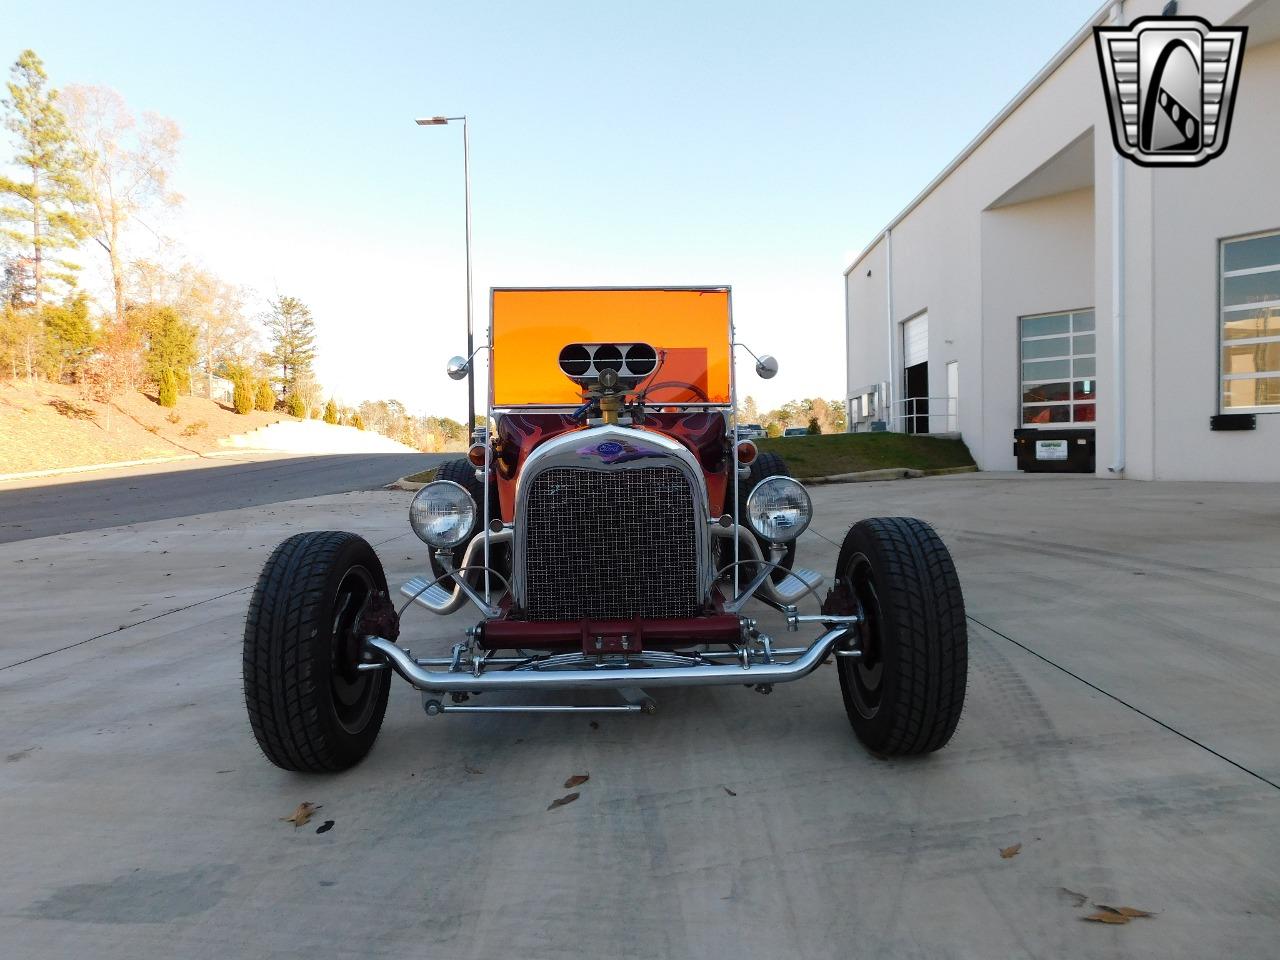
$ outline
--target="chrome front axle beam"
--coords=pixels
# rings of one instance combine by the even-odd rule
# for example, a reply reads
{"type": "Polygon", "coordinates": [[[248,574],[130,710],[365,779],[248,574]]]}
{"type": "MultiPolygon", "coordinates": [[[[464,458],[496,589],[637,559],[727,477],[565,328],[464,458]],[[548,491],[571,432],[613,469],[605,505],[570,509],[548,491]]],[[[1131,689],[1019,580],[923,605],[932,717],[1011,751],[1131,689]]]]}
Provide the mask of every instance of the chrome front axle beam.
{"type": "MultiPolygon", "coordinates": [[[[854,618],[842,617],[841,623],[828,625],[828,629],[792,660],[761,662],[745,658],[733,664],[709,663],[701,658],[688,658],[679,666],[638,666],[627,660],[584,661],[563,669],[537,669],[537,661],[530,662],[527,669],[493,669],[482,661],[473,669],[431,670],[390,640],[379,637],[366,637],[366,648],[375,662],[382,661],[415,686],[426,691],[445,693],[477,693],[492,691],[585,689],[612,689],[742,684],[750,686],[769,685],[798,680],[815,670],[840,643],[849,638],[854,618]]],[[[854,648],[841,653],[855,654],[854,648]]]]}

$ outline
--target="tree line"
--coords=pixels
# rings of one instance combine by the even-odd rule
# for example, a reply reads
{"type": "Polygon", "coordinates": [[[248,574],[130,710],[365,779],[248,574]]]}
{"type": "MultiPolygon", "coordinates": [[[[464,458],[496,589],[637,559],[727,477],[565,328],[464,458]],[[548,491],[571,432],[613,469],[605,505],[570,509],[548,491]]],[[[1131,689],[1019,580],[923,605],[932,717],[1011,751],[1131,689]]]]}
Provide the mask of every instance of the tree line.
{"type": "MultiPolygon", "coordinates": [[[[127,389],[148,392],[163,406],[175,406],[181,394],[196,393],[215,400],[221,381],[231,381],[229,402],[238,413],[275,410],[373,430],[425,451],[468,442],[465,425],[449,418],[411,415],[400,401],[371,401],[345,408],[326,396],[314,373],[316,330],[311,308],[299,297],[280,293],[263,301],[256,294],[188,261],[175,243],[163,240],[152,258],[139,252],[163,215],[183,202],[171,181],[182,133],[174,120],[151,113],[136,114],[117,92],[103,87],[74,85],[55,90],[37,53],[25,49],[14,64],[0,108],[15,151],[0,176],[0,377],[78,385],[84,396],[108,405],[127,389]],[[81,273],[95,256],[104,279],[102,296],[95,299],[80,285],[81,273]]],[[[796,400],[763,414],[749,396],[738,412],[742,423],[760,423],[771,437],[796,426],[827,433],[845,430],[843,403],[818,399],[796,400]]]]}
{"type": "Polygon", "coordinates": [[[847,427],[845,406],[841,401],[816,398],[790,401],[773,410],[761,412],[755,399],[748,395],[738,409],[738,423],[743,424],[760,424],[769,437],[780,437],[785,429],[797,427],[805,428],[809,434],[843,433],[847,427]]]}
{"type": "Polygon", "coordinates": [[[151,113],[136,114],[116,91],[101,87],[77,85],[55,90],[37,53],[25,49],[14,64],[0,108],[15,151],[0,176],[0,379],[42,380],[79,386],[83,395],[108,405],[127,389],[148,392],[163,406],[175,406],[180,395],[194,393],[219,400],[223,381],[231,381],[229,401],[236,411],[273,410],[376,430],[426,450],[465,437],[462,425],[444,418],[411,416],[396,400],[343,408],[323,391],[313,372],[316,350],[315,318],[302,298],[280,293],[262,302],[252,290],[228,282],[188,260],[174,242],[160,238],[155,224],[183,201],[171,183],[182,132],[174,120],[151,113]],[[95,256],[104,279],[102,296],[94,299],[81,285],[81,275],[95,256]],[[140,255],[148,236],[160,239],[158,257],[140,255]]]}

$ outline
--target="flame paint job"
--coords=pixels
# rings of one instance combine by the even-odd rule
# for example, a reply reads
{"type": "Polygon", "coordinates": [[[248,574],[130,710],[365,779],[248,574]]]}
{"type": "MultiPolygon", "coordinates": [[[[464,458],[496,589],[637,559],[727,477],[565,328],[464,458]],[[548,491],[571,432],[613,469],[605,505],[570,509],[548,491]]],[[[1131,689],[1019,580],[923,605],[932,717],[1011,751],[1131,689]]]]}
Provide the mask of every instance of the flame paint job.
{"type": "MultiPolygon", "coordinates": [[[[726,511],[726,495],[731,479],[732,460],[727,438],[726,414],[716,411],[645,413],[643,426],[661,433],[683,444],[694,454],[702,468],[707,484],[710,516],[718,516],[726,511]]],[[[515,485],[519,470],[530,453],[547,440],[582,428],[570,415],[555,413],[534,413],[521,411],[497,415],[494,458],[500,514],[504,522],[512,522],[515,512],[515,485]]],[[[635,445],[605,443],[593,448],[583,448],[584,455],[598,455],[604,462],[613,463],[655,455],[656,451],[648,450],[643,443],[643,433],[638,431],[635,445]]]]}

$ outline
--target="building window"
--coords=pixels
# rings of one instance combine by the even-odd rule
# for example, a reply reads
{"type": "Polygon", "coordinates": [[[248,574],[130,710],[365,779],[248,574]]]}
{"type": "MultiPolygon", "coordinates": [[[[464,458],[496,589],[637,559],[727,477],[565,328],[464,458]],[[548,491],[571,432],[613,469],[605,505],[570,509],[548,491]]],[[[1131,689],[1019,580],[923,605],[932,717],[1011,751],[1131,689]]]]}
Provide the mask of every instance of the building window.
{"type": "Polygon", "coordinates": [[[1096,419],[1096,368],[1095,321],[1093,310],[1020,317],[1021,408],[1023,426],[1077,425],[1093,427],[1096,419]]]}
{"type": "Polygon", "coordinates": [[[1233,412],[1280,412],[1280,232],[1272,234],[1222,242],[1220,253],[1220,316],[1221,410],[1233,412]]]}

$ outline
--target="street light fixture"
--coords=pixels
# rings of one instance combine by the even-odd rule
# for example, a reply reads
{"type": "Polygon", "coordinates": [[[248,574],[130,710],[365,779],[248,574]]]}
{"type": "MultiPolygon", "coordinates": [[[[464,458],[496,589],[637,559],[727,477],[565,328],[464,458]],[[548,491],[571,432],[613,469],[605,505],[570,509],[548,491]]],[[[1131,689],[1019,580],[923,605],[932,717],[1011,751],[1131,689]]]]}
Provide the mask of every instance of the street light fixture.
{"type": "MultiPolygon", "coordinates": [[[[451,122],[461,121],[463,126],[464,177],[465,189],[465,236],[466,258],[466,306],[467,356],[472,357],[474,353],[472,273],[471,256],[471,215],[469,161],[469,142],[467,120],[465,115],[451,117],[441,116],[414,119],[418,126],[446,125],[451,122]]],[[[470,364],[468,372],[468,409],[466,435],[469,439],[475,427],[474,364],[470,364]]]]}

